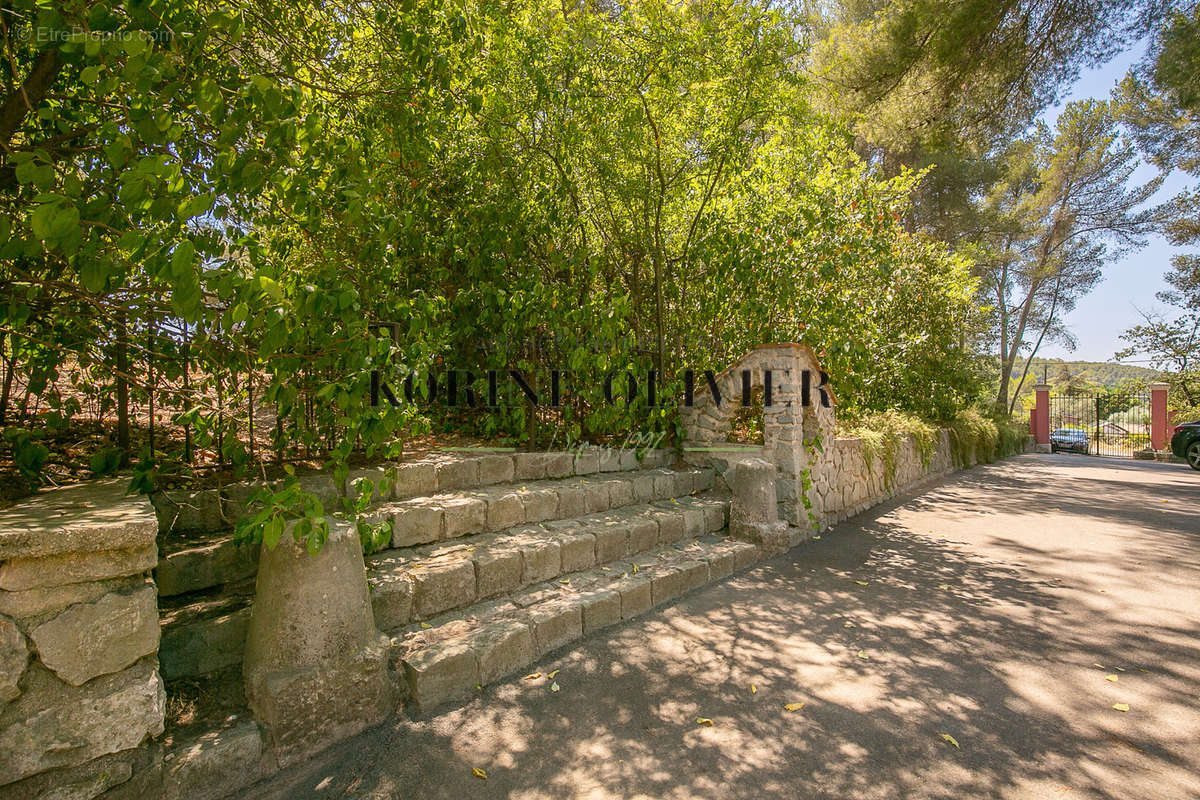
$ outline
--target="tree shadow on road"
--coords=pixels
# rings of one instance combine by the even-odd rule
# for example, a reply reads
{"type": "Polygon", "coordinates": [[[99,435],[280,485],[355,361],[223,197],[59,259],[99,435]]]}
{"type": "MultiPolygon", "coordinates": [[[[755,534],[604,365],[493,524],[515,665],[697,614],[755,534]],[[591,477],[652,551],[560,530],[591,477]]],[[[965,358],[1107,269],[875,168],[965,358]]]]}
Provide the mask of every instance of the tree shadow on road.
{"type": "MultiPolygon", "coordinates": [[[[261,787],[250,796],[455,798],[727,797],[932,798],[1017,797],[1195,797],[1200,728],[1196,721],[1195,629],[1176,616],[1171,622],[1120,618],[1082,601],[1061,580],[1012,563],[1040,551],[1002,560],[976,554],[899,523],[896,514],[994,487],[986,475],[969,474],[916,500],[884,505],[785,555],[540,662],[533,671],[559,670],[556,693],[545,678],[513,680],[487,689],[467,706],[417,719],[400,718],[321,754],[308,768],[261,787]],[[1124,698],[1135,708],[1127,715],[1111,709],[1124,698]],[[1160,735],[1163,724],[1176,726],[1172,742],[1160,735]],[[486,781],[473,776],[472,767],[485,769],[486,781]]],[[[1120,497],[1097,499],[1121,519],[1120,497]]]]}

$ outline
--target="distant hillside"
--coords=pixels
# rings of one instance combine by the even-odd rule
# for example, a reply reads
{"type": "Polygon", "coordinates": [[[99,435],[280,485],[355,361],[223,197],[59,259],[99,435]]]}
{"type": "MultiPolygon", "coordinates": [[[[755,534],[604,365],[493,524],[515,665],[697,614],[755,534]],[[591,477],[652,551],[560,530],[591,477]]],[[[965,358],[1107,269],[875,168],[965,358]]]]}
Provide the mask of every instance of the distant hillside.
{"type": "MultiPolygon", "coordinates": [[[[1034,358],[1023,386],[1020,391],[1020,398],[1032,397],[1033,386],[1042,382],[1044,375],[1056,392],[1071,387],[1083,390],[1095,388],[1110,388],[1137,382],[1149,383],[1159,375],[1158,371],[1144,367],[1107,362],[1067,361],[1056,359],[1034,358]]],[[[1021,377],[1023,361],[1014,372],[1011,385],[1015,388],[1021,377]]]]}

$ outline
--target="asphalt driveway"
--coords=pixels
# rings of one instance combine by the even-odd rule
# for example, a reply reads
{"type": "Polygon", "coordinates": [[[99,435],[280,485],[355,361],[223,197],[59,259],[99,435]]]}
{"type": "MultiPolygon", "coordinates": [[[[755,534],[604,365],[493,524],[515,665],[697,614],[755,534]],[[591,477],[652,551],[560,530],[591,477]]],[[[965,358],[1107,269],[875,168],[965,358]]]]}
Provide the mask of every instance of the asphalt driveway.
{"type": "Polygon", "coordinates": [[[972,470],[918,495],[875,508],[781,557],[680,600],[677,604],[583,642],[532,668],[556,678],[517,679],[489,688],[467,706],[416,720],[399,717],[246,794],[250,797],[533,798],[1154,798],[1200,798],[1200,475],[1183,466],[1071,456],[1028,455],[972,470]]]}

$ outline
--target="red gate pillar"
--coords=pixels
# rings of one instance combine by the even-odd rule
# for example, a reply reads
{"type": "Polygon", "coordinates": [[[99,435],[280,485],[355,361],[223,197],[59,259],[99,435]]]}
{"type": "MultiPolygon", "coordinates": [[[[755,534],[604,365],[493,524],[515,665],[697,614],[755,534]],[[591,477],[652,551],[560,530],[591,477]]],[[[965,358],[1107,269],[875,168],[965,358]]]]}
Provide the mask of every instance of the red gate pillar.
{"type": "Polygon", "coordinates": [[[1158,451],[1165,450],[1168,442],[1168,426],[1167,403],[1168,383],[1153,383],[1150,385],[1151,395],[1151,449],[1158,451]]]}
{"type": "Polygon", "coordinates": [[[1050,386],[1043,384],[1034,386],[1036,401],[1034,412],[1034,434],[1036,442],[1039,446],[1039,451],[1048,451],[1050,442],[1049,436],[1050,432],[1049,423],[1049,396],[1050,386]]]}

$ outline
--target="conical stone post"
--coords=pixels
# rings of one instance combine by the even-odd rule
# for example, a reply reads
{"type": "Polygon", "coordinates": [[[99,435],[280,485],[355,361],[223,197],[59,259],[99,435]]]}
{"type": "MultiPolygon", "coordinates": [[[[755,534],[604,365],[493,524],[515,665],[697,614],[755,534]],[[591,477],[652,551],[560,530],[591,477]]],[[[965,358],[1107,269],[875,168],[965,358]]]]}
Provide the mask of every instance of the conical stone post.
{"type": "Polygon", "coordinates": [[[267,727],[270,745],[282,767],[383,720],[393,708],[393,693],[386,662],[388,639],[375,628],[359,538],[352,522],[331,521],[329,536],[320,553],[313,555],[287,531],[273,550],[261,550],[256,591],[246,645],[243,672],[247,700],[257,719],[267,727]]]}

